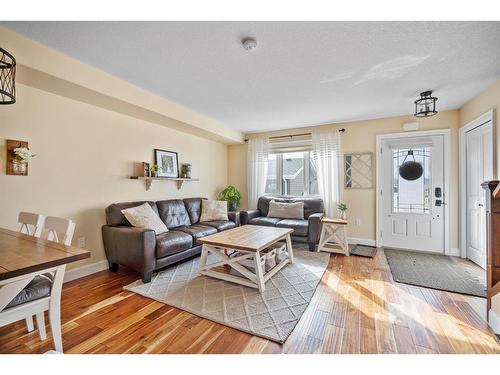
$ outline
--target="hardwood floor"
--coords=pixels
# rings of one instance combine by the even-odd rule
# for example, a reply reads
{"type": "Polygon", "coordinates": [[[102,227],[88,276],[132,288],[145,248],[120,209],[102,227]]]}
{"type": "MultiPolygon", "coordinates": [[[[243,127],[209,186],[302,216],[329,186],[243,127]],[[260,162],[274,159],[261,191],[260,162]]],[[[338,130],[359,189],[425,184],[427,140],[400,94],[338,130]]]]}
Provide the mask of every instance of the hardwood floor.
{"type": "MultiPolygon", "coordinates": [[[[500,347],[495,336],[487,325],[482,313],[486,308],[485,299],[394,283],[383,252],[379,250],[375,259],[331,254],[329,265],[308,308],[288,340],[282,345],[218,324],[130,292],[123,291],[122,287],[139,278],[138,274],[121,269],[118,274],[105,271],[64,284],[62,301],[63,345],[66,353],[423,353],[500,353],[500,347]]],[[[0,353],[43,353],[53,348],[49,330],[47,341],[40,342],[37,331],[28,334],[23,321],[0,328],[0,353]]]]}

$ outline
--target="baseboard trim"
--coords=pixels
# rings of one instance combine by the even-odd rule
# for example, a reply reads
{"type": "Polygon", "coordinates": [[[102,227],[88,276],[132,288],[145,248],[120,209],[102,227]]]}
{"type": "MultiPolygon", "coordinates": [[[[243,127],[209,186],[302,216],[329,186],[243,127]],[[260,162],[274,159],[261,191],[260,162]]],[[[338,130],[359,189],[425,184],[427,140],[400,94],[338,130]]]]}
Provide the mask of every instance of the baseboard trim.
{"type": "Polygon", "coordinates": [[[500,335],[500,316],[495,313],[491,308],[489,311],[488,318],[489,316],[488,323],[492,329],[495,333],[495,334],[500,335]]]}
{"type": "Polygon", "coordinates": [[[356,244],[370,246],[376,246],[376,242],[375,240],[359,238],[355,238],[349,237],[348,239],[348,243],[351,244],[356,244]]]}
{"type": "Polygon", "coordinates": [[[461,252],[459,248],[450,248],[449,252],[450,253],[445,255],[460,257],[461,256],[461,252]]]}
{"type": "Polygon", "coordinates": [[[64,278],[64,282],[68,282],[82,277],[86,276],[108,269],[108,261],[106,260],[101,261],[86,265],[73,269],[66,271],[64,278]]]}

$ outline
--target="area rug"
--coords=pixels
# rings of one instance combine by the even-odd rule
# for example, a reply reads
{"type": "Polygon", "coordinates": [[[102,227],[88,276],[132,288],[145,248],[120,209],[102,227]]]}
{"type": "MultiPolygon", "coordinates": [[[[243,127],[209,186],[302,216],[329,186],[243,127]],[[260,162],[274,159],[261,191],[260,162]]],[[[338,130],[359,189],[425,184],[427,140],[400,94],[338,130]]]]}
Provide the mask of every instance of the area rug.
{"type": "Polygon", "coordinates": [[[478,266],[467,260],[459,258],[435,254],[431,254],[391,249],[383,249],[392,273],[393,279],[398,282],[453,292],[481,297],[486,297],[486,272],[478,266]]]}
{"type": "Polygon", "coordinates": [[[354,255],[359,256],[372,258],[375,257],[375,256],[377,252],[377,248],[375,247],[360,245],[353,245],[351,246],[349,251],[350,255],[354,255]]]}
{"type": "MultiPolygon", "coordinates": [[[[328,264],[329,254],[306,251],[307,247],[302,244],[294,244],[295,261],[293,265],[287,265],[267,282],[265,291],[261,294],[258,290],[198,274],[199,257],[193,259],[153,275],[152,282],[144,284],[139,280],[123,288],[144,296],[189,312],[212,321],[281,343],[283,343],[291,333],[305,311],[328,264]]],[[[209,257],[209,263],[216,262],[215,258],[209,257]]]]}

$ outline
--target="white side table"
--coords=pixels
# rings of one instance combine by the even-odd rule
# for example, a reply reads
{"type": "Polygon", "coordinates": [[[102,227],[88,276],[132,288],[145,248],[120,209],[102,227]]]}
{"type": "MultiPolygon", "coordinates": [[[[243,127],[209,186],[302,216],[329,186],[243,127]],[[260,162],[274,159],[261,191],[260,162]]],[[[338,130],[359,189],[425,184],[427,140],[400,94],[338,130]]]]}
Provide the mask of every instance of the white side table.
{"type": "Polygon", "coordinates": [[[349,248],[347,240],[347,230],[346,232],[347,221],[342,219],[335,219],[324,217],[321,219],[322,227],[320,239],[318,247],[318,252],[321,251],[339,253],[349,256],[349,248]]]}

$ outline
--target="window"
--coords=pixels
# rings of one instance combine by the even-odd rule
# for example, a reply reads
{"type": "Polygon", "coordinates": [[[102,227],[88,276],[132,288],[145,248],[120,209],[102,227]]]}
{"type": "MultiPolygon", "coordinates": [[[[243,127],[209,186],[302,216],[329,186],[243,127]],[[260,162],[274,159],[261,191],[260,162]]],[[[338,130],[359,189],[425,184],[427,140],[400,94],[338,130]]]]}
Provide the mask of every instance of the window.
{"type": "Polygon", "coordinates": [[[431,158],[430,148],[426,147],[414,149],[396,149],[392,151],[393,161],[393,213],[406,213],[429,214],[431,206],[431,169],[430,156],[431,158]],[[409,151],[412,151],[415,160],[423,166],[423,175],[416,180],[408,181],[402,178],[399,174],[399,168],[404,161],[408,158],[409,151]]]}
{"type": "Polygon", "coordinates": [[[290,153],[270,154],[268,160],[268,173],[265,192],[269,194],[274,194],[294,196],[318,195],[318,189],[317,174],[312,162],[310,152],[288,152],[290,153]]]}

